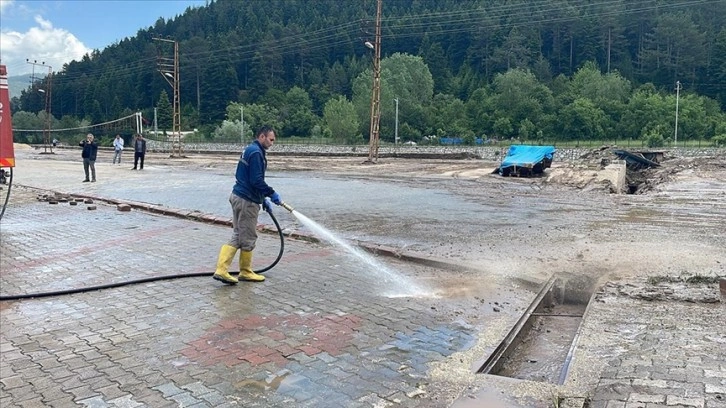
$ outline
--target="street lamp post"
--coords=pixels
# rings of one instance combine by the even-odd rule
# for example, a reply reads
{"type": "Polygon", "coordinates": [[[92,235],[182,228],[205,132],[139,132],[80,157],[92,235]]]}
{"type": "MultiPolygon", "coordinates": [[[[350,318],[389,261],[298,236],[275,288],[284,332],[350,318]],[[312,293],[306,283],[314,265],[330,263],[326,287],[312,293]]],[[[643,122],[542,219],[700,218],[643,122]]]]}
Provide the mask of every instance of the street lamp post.
{"type": "Polygon", "coordinates": [[[399,140],[398,135],[398,123],[399,103],[399,99],[395,98],[396,107],[395,112],[395,126],[394,141],[394,145],[397,145],[399,140]]]}
{"type": "Polygon", "coordinates": [[[677,147],[678,124],[679,94],[681,88],[681,84],[679,80],[676,83],[676,93],[677,91],[676,100],[675,122],[674,143],[675,147],[677,147]]]}
{"type": "Polygon", "coordinates": [[[154,137],[156,138],[158,135],[158,130],[157,111],[157,107],[154,107],[154,118],[153,122],[154,130],[154,137]]]}

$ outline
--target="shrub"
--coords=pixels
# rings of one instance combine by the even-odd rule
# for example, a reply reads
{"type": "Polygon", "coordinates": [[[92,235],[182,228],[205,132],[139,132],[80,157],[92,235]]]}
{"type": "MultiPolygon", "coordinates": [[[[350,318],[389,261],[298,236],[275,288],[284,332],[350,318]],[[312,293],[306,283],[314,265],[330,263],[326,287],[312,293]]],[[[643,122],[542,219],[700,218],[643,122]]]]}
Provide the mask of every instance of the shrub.
{"type": "Polygon", "coordinates": [[[644,139],[647,147],[652,148],[657,147],[661,147],[665,145],[665,140],[661,134],[656,131],[651,131],[646,135],[644,139]]]}
{"type": "Polygon", "coordinates": [[[725,133],[714,136],[712,139],[712,143],[713,142],[715,146],[726,146],[726,133],[725,133]]]}

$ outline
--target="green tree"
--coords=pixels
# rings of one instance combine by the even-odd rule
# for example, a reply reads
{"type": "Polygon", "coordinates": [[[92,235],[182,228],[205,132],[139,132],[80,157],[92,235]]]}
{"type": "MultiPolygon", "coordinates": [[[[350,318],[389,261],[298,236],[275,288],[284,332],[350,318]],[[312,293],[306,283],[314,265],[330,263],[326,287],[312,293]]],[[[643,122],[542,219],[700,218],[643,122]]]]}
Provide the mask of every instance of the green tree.
{"type": "Polygon", "coordinates": [[[309,137],[313,126],[317,123],[318,119],[316,115],[312,112],[312,102],[307,92],[302,88],[295,86],[288,91],[284,96],[284,103],[279,107],[282,126],[281,132],[286,136],[290,136],[309,137]]]}
{"type": "Polygon", "coordinates": [[[59,139],[65,142],[69,142],[72,136],[80,133],[84,130],[76,128],[80,128],[80,121],[76,117],[69,115],[64,115],[60,120],[58,124],[58,128],[63,129],[75,129],[61,132],[59,139]]]}
{"type": "Polygon", "coordinates": [[[493,127],[494,134],[499,138],[505,138],[503,139],[509,138],[513,136],[514,129],[510,119],[506,117],[500,117],[495,120],[493,127]]]}
{"type": "MultiPolygon", "coordinates": [[[[224,120],[220,126],[216,127],[213,133],[213,139],[218,141],[231,142],[237,142],[244,143],[252,139],[248,138],[244,138],[242,135],[242,128],[240,119],[236,121],[230,120],[224,120]]],[[[245,131],[245,134],[249,133],[245,131]]]]}
{"type": "Polygon", "coordinates": [[[712,140],[715,146],[726,146],[726,133],[722,133],[715,136],[712,140]]]}
{"type": "Polygon", "coordinates": [[[419,53],[422,57],[429,68],[433,78],[435,79],[434,86],[434,91],[438,93],[445,93],[450,91],[450,82],[452,78],[452,74],[447,62],[445,51],[439,42],[431,43],[429,36],[425,35],[422,43],[419,49],[419,53]]]}
{"type": "Polygon", "coordinates": [[[644,129],[643,139],[645,142],[647,147],[652,148],[661,147],[666,144],[664,134],[666,130],[665,126],[658,125],[651,128],[644,129]]]}
{"type": "Polygon", "coordinates": [[[500,47],[495,50],[492,57],[493,61],[500,67],[502,71],[507,71],[513,68],[517,68],[528,69],[532,64],[535,59],[533,55],[535,52],[536,48],[531,47],[527,38],[517,26],[512,28],[500,47]]]}
{"type": "Polygon", "coordinates": [[[112,118],[118,118],[122,117],[123,110],[121,102],[117,94],[116,96],[114,96],[112,104],[110,110],[110,114],[112,118]]]}
{"type": "Polygon", "coordinates": [[[603,138],[604,134],[604,125],[606,121],[606,117],[603,111],[594,104],[591,100],[584,98],[577,98],[573,102],[562,109],[559,116],[562,123],[562,133],[565,139],[572,140],[599,140],[603,138]]]}
{"type": "Polygon", "coordinates": [[[22,111],[13,113],[12,120],[13,128],[18,129],[27,130],[29,131],[16,131],[14,134],[14,139],[20,143],[39,143],[43,141],[43,136],[44,122],[39,116],[30,112],[22,111]]]}
{"type": "MultiPolygon", "coordinates": [[[[433,95],[433,78],[422,58],[406,54],[396,53],[381,61],[381,96],[380,101],[381,115],[380,130],[381,140],[393,141],[395,121],[395,104],[394,99],[399,98],[399,128],[401,123],[408,123],[415,128],[418,124],[409,116],[420,110],[420,106],[429,104],[433,95]]],[[[372,69],[367,69],[354,80],[352,101],[355,107],[360,121],[361,133],[369,134],[372,84],[372,69]]]]}
{"type": "Polygon", "coordinates": [[[632,95],[627,104],[621,120],[618,126],[618,131],[621,138],[641,139],[649,130],[659,127],[670,126],[671,135],[673,130],[675,99],[671,105],[665,97],[655,92],[653,85],[642,87],[632,95]]]}
{"type": "Polygon", "coordinates": [[[343,66],[339,61],[335,61],[327,72],[327,80],[326,82],[329,93],[341,95],[350,95],[350,82],[346,72],[343,66]]]}
{"type": "MultiPolygon", "coordinates": [[[[209,59],[206,55],[206,51],[211,48],[211,44],[203,37],[196,35],[180,45],[185,52],[180,54],[180,64],[187,66],[191,66],[191,82],[186,75],[182,77],[181,91],[186,95],[188,91],[192,91],[194,96],[194,105],[196,112],[197,122],[202,103],[201,92],[201,88],[203,72],[203,67],[209,63],[209,59]]],[[[244,81],[239,87],[246,89],[244,81]]],[[[194,123],[192,128],[198,127],[200,123],[194,123]]],[[[183,123],[190,123],[187,119],[183,123]]]]}
{"type": "MultiPolygon", "coordinates": [[[[250,112],[246,105],[236,102],[232,102],[226,107],[225,122],[236,123],[236,137],[242,139],[242,142],[253,140],[255,128],[250,124],[250,119],[255,120],[253,112],[250,112]]],[[[225,129],[223,132],[224,134],[231,133],[234,131],[225,129]]]]}
{"type": "Polygon", "coordinates": [[[409,141],[418,142],[422,139],[422,135],[419,129],[413,127],[407,123],[404,123],[399,126],[399,139],[401,142],[405,142],[409,141]]]}
{"type": "Polygon", "coordinates": [[[612,101],[626,102],[631,93],[631,86],[629,81],[625,79],[617,72],[613,72],[606,74],[601,73],[595,62],[590,61],[586,63],[572,76],[570,92],[573,96],[573,100],[576,98],[586,98],[591,100],[597,104],[606,103],[612,101]]]}
{"type": "Polygon", "coordinates": [[[241,117],[241,107],[244,107],[245,136],[249,136],[250,140],[254,137],[254,133],[262,126],[270,126],[278,132],[281,130],[281,123],[279,120],[280,115],[278,109],[265,104],[247,104],[241,105],[237,103],[232,103],[227,106],[226,112],[228,120],[235,120],[234,118],[241,117]],[[248,128],[251,133],[248,133],[248,128]]]}
{"type": "Polygon", "coordinates": [[[160,130],[167,130],[171,131],[173,124],[173,108],[169,100],[169,98],[165,90],[162,90],[159,96],[156,107],[157,107],[157,124],[160,130]]]}
{"type": "Polygon", "coordinates": [[[675,84],[676,80],[686,78],[695,83],[697,67],[706,66],[706,41],[703,33],[695,23],[689,12],[676,12],[674,13],[664,13],[657,18],[650,42],[645,50],[644,58],[649,66],[651,75],[656,74],[663,83],[675,84]]]}
{"type": "Polygon", "coordinates": [[[561,95],[561,99],[566,100],[570,103],[578,98],[588,99],[605,114],[605,120],[602,124],[605,138],[617,139],[617,125],[620,121],[627,101],[632,92],[630,82],[622,77],[618,72],[611,72],[603,75],[593,61],[585,63],[573,76],[566,92],[561,95]]]}
{"type": "Polygon", "coordinates": [[[191,130],[200,127],[199,112],[194,107],[191,103],[185,103],[181,108],[181,121],[183,129],[191,130]]]}
{"type": "Polygon", "coordinates": [[[477,134],[491,133],[494,121],[493,116],[495,111],[489,89],[485,86],[474,91],[469,99],[465,103],[465,107],[470,128],[477,134]]]}
{"type": "MultiPolygon", "coordinates": [[[[709,73],[710,80],[709,83],[726,84],[726,27],[723,27],[718,34],[714,42],[714,46],[709,73]]],[[[714,93],[714,97],[716,97],[720,103],[722,107],[726,107],[726,87],[720,86],[714,93]]]]}
{"type": "Polygon", "coordinates": [[[95,124],[101,123],[104,119],[104,115],[102,110],[100,101],[96,99],[92,100],[90,112],[88,114],[91,121],[95,124]]]}
{"type": "Polygon", "coordinates": [[[359,132],[359,124],[354,105],[342,95],[334,99],[330,99],[325,105],[323,117],[325,125],[329,130],[335,141],[352,143],[363,140],[359,132]]]}
{"type": "MultiPolygon", "coordinates": [[[[682,95],[679,102],[678,136],[678,140],[708,139],[712,138],[716,133],[716,129],[723,115],[717,102],[707,97],[687,93],[682,95]]],[[[673,102],[674,111],[675,113],[675,96],[669,96],[669,100],[673,102]]]]}
{"type": "Polygon", "coordinates": [[[510,125],[522,122],[524,119],[528,119],[539,128],[542,124],[543,115],[552,111],[554,104],[552,93],[547,87],[539,82],[531,72],[520,69],[512,69],[503,74],[497,74],[494,79],[493,87],[492,104],[495,108],[494,116],[508,118],[510,125]]]}
{"type": "Polygon", "coordinates": [[[200,119],[204,122],[211,122],[223,120],[223,113],[226,106],[230,101],[237,101],[239,85],[238,76],[234,64],[228,55],[224,58],[221,58],[213,64],[209,64],[205,66],[205,71],[201,78],[200,93],[201,104],[200,119]]]}
{"type": "Polygon", "coordinates": [[[518,134],[518,138],[521,140],[530,140],[534,137],[536,132],[536,128],[534,124],[528,119],[524,119],[519,125],[518,134]]]}
{"type": "Polygon", "coordinates": [[[440,136],[449,137],[462,137],[465,132],[471,132],[469,125],[465,107],[463,102],[457,98],[451,95],[437,94],[428,108],[426,117],[428,118],[425,130],[428,134],[436,133],[440,136]]]}

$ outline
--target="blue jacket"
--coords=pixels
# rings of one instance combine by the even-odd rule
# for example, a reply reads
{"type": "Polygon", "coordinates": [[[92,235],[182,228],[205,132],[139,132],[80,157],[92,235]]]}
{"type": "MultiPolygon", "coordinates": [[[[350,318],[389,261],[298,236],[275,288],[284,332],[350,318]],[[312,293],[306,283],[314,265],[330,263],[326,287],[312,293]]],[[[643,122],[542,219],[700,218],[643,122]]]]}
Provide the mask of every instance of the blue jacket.
{"type": "Polygon", "coordinates": [[[242,153],[236,169],[236,182],[233,188],[233,193],[242,198],[258,204],[263,204],[264,198],[273,195],[274,191],[265,181],[265,175],[267,164],[265,148],[256,140],[248,145],[242,153]]]}

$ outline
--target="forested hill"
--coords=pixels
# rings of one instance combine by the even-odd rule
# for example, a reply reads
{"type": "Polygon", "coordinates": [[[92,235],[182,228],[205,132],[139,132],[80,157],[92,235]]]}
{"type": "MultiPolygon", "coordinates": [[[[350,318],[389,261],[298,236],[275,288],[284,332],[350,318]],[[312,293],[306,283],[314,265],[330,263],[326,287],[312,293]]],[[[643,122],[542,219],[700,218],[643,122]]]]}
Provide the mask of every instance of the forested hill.
{"type": "MultiPolygon", "coordinates": [[[[434,92],[467,101],[477,89],[490,85],[497,74],[516,68],[531,72],[539,82],[551,86],[560,74],[570,77],[590,61],[601,73],[616,72],[636,87],[650,82],[656,90],[672,92],[678,80],[686,91],[714,98],[726,107],[726,0],[512,0],[383,0],[381,51],[384,60],[397,52],[421,57],[433,76],[434,92]]],[[[69,115],[99,123],[133,110],[148,112],[158,103],[162,90],[171,93],[171,89],[158,70],[160,58],[173,58],[173,43],[153,40],[159,38],[178,40],[181,103],[185,126],[218,123],[225,118],[227,104],[234,101],[247,104],[267,102],[296,86],[306,91],[312,102],[312,111],[320,115],[327,100],[342,95],[351,100],[354,80],[360,73],[371,68],[372,53],[363,43],[374,39],[376,0],[215,0],[204,7],[190,8],[173,20],[159,19],[154,27],[140,30],[136,35],[63,67],[53,78],[53,115],[58,118],[69,115]]],[[[21,109],[32,112],[43,110],[43,101],[34,92],[24,92],[20,100],[21,109]]]]}

